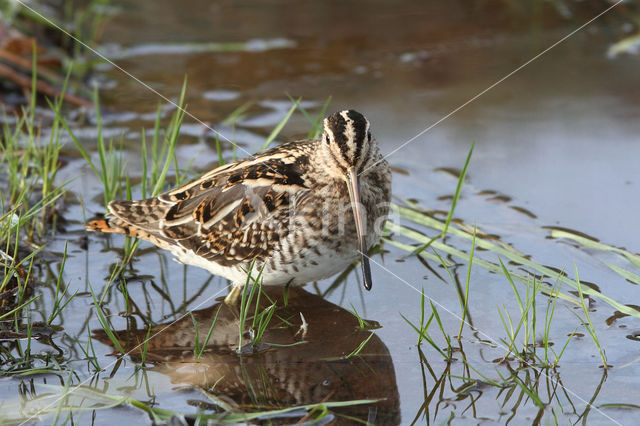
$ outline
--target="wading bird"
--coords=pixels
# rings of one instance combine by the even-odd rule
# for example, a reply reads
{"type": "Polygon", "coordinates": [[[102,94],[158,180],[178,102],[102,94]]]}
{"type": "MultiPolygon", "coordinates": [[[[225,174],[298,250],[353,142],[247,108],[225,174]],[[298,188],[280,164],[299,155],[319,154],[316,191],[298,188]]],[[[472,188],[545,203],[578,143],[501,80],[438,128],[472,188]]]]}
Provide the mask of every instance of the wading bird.
{"type": "Polygon", "coordinates": [[[160,195],[143,200],[112,200],[105,218],[87,223],[88,230],[118,233],[146,240],[173,253],[179,262],[202,267],[233,282],[233,288],[225,299],[226,303],[235,304],[251,268],[253,279],[259,272],[263,285],[300,284],[325,278],[339,272],[360,257],[365,289],[371,289],[372,281],[367,253],[369,248],[378,242],[389,210],[391,173],[370,131],[368,120],[356,110],[346,110],[335,113],[324,119],[322,138],[287,143],[245,159],[221,166],[182,186],[160,195]]]}

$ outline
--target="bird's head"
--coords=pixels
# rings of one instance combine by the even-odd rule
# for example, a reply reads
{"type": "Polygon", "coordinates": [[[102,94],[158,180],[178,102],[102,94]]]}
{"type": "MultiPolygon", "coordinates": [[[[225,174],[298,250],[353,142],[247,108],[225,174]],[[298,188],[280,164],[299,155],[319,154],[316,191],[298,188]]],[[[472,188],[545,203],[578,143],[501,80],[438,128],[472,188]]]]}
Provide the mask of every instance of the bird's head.
{"type": "Polygon", "coordinates": [[[349,169],[353,168],[360,173],[369,159],[372,138],[369,121],[360,113],[354,110],[345,110],[335,113],[324,119],[323,128],[322,143],[327,147],[333,162],[333,168],[338,173],[345,175],[349,169]]]}
{"type": "Polygon", "coordinates": [[[348,189],[358,236],[364,287],[369,291],[372,286],[372,281],[366,243],[366,230],[364,221],[363,208],[360,198],[360,181],[359,174],[366,170],[373,153],[372,147],[374,143],[369,127],[369,121],[360,113],[354,110],[344,110],[335,113],[324,119],[323,126],[322,144],[328,153],[328,160],[331,164],[327,165],[327,172],[345,181],[348,189]]]}

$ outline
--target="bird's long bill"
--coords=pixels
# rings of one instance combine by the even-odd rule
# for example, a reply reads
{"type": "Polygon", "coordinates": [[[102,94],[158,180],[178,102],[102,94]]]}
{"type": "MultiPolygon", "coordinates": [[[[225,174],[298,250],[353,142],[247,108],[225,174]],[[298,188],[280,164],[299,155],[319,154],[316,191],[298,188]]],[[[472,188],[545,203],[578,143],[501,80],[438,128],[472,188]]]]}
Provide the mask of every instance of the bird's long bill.
{"type": "Polygon", "coordinates": [[[369,291],[372,287],[372,281],[369,261],[365,239],[363,218],[362,213],[362,207],[360,202],[359,183],[359,178],[357,174],[356,168],[353,167],[348,170],[347,179],[347,184],[348,188],[358,236],[359,244],[359,248],[361,255],[361,263],[363,275],[363,281],[364,287],[369,291]]]}

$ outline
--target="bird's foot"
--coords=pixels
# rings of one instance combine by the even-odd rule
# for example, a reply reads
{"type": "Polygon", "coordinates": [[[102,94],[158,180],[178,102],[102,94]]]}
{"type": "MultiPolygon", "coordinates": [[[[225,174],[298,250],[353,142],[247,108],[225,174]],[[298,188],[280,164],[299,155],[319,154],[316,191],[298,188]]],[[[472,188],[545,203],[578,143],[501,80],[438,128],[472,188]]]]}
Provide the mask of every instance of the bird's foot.
{"type": "Polygon", "coordinates": [[[224,303],[227,305],[232,307],[237,305],[239,301],[240,297],[242,293],[243,285],[234,284],[232,289],[226,297],[225,296],[224,303]]]}

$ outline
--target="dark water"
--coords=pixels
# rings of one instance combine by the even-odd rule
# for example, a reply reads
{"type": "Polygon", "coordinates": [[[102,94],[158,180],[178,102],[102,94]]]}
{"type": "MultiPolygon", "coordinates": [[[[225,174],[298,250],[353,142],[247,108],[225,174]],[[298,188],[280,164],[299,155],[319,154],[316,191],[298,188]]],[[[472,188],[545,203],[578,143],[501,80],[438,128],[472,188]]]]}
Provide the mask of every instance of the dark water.
{"type": "MultiPolygon", "coordinates": [[[[576,265],[583,280],[597,284],[606,295],[623,303],[640,305],[640,290],[603,265],[614,258],[547,238],[546,225],[572,228],[634,252],[640,251],[639,142],[640,58],[633,54],[607,55],[612,45],[637,30],[633,23],[639,17],[635,3],[621,4],[493,87],[496,83],[607,8],[612,3],[592,1],[357,2],[179,2],[165,0],[153,2],[112,2],[119,12],[105,24],[101,48],[122,68],[167,98],[177,98],[185,73],[188,77],[187,108],[200,122],[187,118],[178,152],[180,164],[201,172],[217,164],[214,138],[202,123],[218,127],[221,120],[244,102],[254,103],[236,129],[223,125],[218,130],[239,143],[238,156],[258,150],[269,132],[291,106],[286,94],[303,98],[309,111],[316,111],[332,95],[331,111],[349,107],[365,112],[394,169],[393,192],[398,199],[414,199],[430,209],[448,210],[457,179],[443,168],[460,168],[473,141],[477,143],[455,217],[499,237],[541,264],[572,271],[576,265]]],[[[568,304],[559,303],[550,333],[557,349],[577,327],[556,372],[494,363],[506,352],[482,342],[507,338],[497,309],[519,312],[507,279],[473,267],[468,308],[476,331],[464,329],[461,351],[451,365],[425,343],[416,348],[417,336],[399,313],[415,322],[419,317],[419,287],[439,305],[445,331],[457,334],[460,309],[454,286],[399,249],[386,245],[386,256],[374,258],[385,267],[373,266],[375,290],[364,295],[353,273],[344,284],[320,299],[332,279],[296,291],[292,304],[283,314],[291,324],[274,323],[265,341],[292,344],[301,321],[296,311],[303,312],[310,326],[309,345],[270,350],[241,364],[230,346],[237,341],[233,312],[220,313],[221,327],[215,329],[212,348],[199,360],[193,360],[193,323],[187,315],[150,343],[149,361],[153,366],[143,376],[134,370],[137,354],[85,384],[190,414],[199,411],[192,401],[207,401],[197,389],[219,384],[215,392],[246,408],[263,403],[282,406],[332,400],[385,398],[377,404],[347,409],[342,413],[385,424],[434,423],[546,423],[633,424],[638,408],[612,408],[602,404],[637,404],[640,351],[638,318],[626,317],[607,323],[614,310],[599,299],[592,304],[591,317],[612,369],[604,371],[596,348],[568,304]],[[541,409],[520,387],[502,388],[486,384],[468,365],[495,382],[516,372],[538,391],[544,405],[541,409]],[[359,358],[341,359],[368,336],[349,312],[352,303],[360,315],[381,325],[359,358]],[[469,386],[455,377],[466,375],[480,380],[469,386]]],[[[136,307],[128,313],[121,291],[108,290],[105,310],[126,347],[146,336],[145,318],[159,330],[192,309],[201,331],[207,329],[217,308],[214,298],[226,294],[226,282],[201,270],[177,265],[165,254],[143,244],[129,272],[128,296],[136,307]]],[[[71,255],[64,275],[71,288],[82,292],[67,308],[53,340],[74,367],[77,383],[91,376],[76,344],[93,336],[97,356],[105,366],[115,360],[96,317],[89,314],[89,285],[101,292],[124,239],[89,235],[88,250],[83,250],[83,211],[78,204],[68,203],[69,225],[47,249],[60,254],[67,239],[71,255]]],[[[100,85],[106,131],[114,137],[124,136],[128,169],[132,176],[140,173],[140,128],[152,129],[157,105],[166,101],[114,67],[103,63],[93,77],[100,85]]],[[[68,144],[69,163],[58,173],[61,181],[81,175],[70,187],[84,202],[86,218],[102,211],[101,187],[96,177],[68,144]]],[[[43,380],[60,384],[59,378],[5,378],[0,394],[11,408],[41,392],[43,380]]],[[[133,409],[97,410],[97,423],[149,421],[133,409]]],[[[302,114],[295,114],[278,140],[305,135],[309,126],[302,114]]],[[[95,149],[94,122],[85,125],[87,149],[95,149]]],[[[46,297],[37,303],[46,310],[51,302],[46,297]]],[[[231,158],[230,144],[223,143],[227,159],[231,158]]],[[[454,271],[466,278],[466,265],[454,271]]],[[[465,251],[469,244],[452,241],[465,251]]]]}

